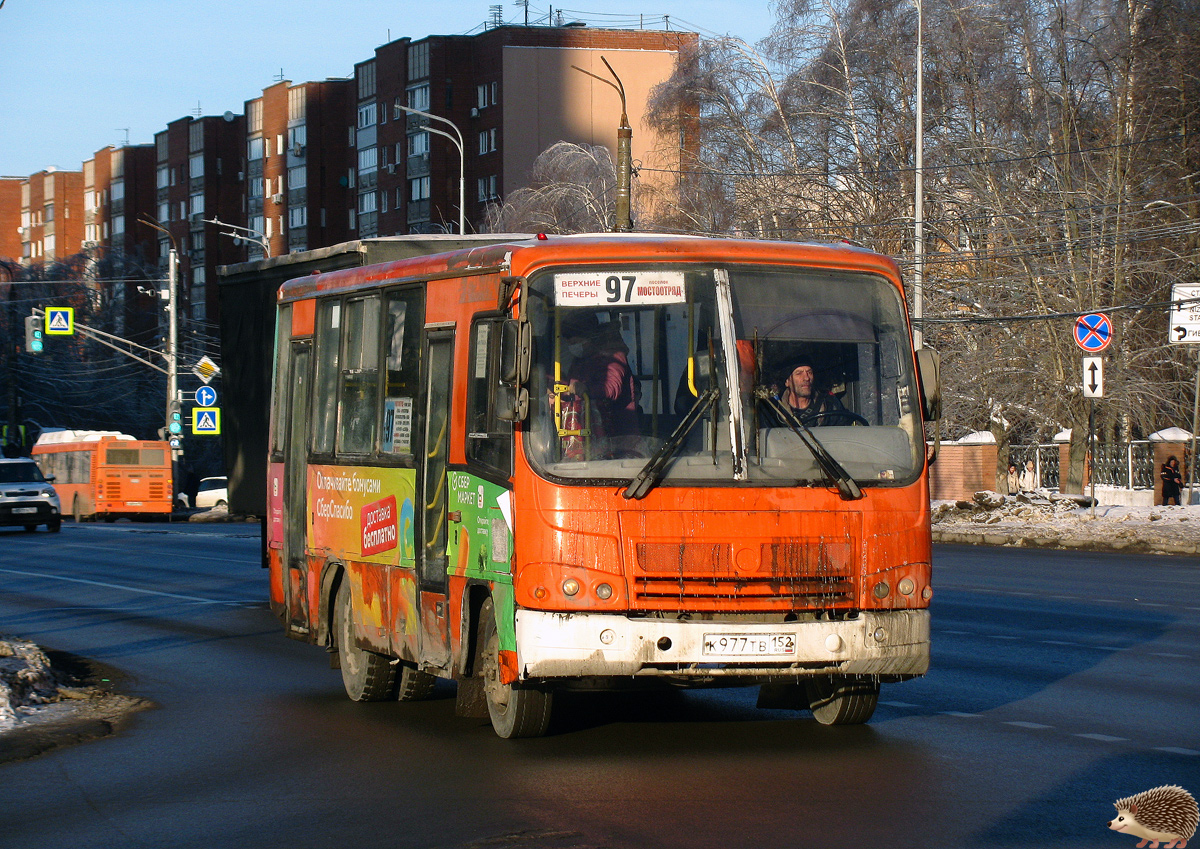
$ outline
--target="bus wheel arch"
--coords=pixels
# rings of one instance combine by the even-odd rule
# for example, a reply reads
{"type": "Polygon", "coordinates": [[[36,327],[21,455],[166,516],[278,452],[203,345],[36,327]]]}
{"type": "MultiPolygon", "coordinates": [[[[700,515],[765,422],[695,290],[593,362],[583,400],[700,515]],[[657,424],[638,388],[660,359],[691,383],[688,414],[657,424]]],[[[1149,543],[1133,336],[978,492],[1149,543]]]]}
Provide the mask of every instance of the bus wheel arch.
{"type": "MultiPolygon", "coordinates": [[[[335,605],[338,589],[345,579],[345,566],[340,561],[327,560],[321,572],[319,599],[320,606],[317,621],[316,645],[331,649],[336,649],[335,624],[335,605]]],[[[286,564],[284,564],[284,580],[287,580],[286,564]]]]}
{"type": "Polygon", "coordinates": [[[336,641],[342,680],[348,696],[354,701],[382,701],[395,696],[396,666],[389,657],[358,647],[354,642],[351,592],[349,580],[339,580],[334,605],[334,637],[336,641]]]}
{"type": "Polygon", "coordinates": [[[479,668],[490,720],[497,735],[506,739],[543,736],[548,729],[553,701],[553,691],[519,683],[504,684],[500,678],[499,640],[493,601],[489,595],[480,610],[479,668]]]}

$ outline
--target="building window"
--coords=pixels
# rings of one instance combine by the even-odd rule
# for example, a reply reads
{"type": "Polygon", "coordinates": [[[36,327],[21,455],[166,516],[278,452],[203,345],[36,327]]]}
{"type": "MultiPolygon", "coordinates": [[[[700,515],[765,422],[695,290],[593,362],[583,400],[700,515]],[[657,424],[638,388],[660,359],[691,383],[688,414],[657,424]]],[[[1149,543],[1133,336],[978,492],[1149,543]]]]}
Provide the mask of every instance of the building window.
{"type": "Polygon", "coordinates": [[[248,140],[248,159],[252,161],[264,159],[264,139],[261,137],[255,137],[248,140]]]}
{"type": "Polygon", "coordinates": [[[156,135],[155,139],[156,147],[156,160],[159,162],[164,162],[168,159],[169,153],[169,138],[168,133],[164,132],[156,135]]]}
{"type": "Polygon", "coordinates": [[[301,123],[297,125],[290,127],[288,131],[288,142],[289,148],[293,154],[298,156],[302,154],[307,142],[306,124],[301,123]]]}
{"type": "Polygon", "coordinates": [[[169,221],[170,211],[170,206],[169,202],[162,202],[158,204],[158,214],[157,218],[160,223],[169,221]]]}
{"type": "Polygon", "coordinates": [[[478,152],[481,154],[486,154],[496,150],[496,144],[497,130],[494,128],[482,131],[478,135],[478,152]]]}
{"type": "Polygon", "coordinates": [[[288,94],[288,117],[289,123],[302,122],[306,120],[306,94],[305,86],[301,85],[290,88],[288,94]]]}
{"type": "Polygon", "coordinates": [[[498,198],[498,182],[496,174],[490,176],[478,178],[477,185],[478,198],[480,202],[486,202],[498,198]]]}
{"type": "Polygon", "coordinates": [[[288,214],[289,228],[301,228],[307,226],[307,208],[302,206],[289,209],[288,214]]]}
{"type": "Polygon", "coordinates": [[[170,184],[170,175],[171,169],[167,166],[159,166],[156,171],[157,187],[158,189],[168,188],[170,184]]]}
{"type": "Polygon", "coordinates": [[[204,155],[201,153],[190,156],[189,165],[190,178],[195,179],[204,177],[204,155]]]}
{"type": "Polygon", "coordinates": [[[192,153],[202,151],[204,147],[204,124],[198,121],[193,121],[189,126],[189,152],[192,153]]]}
{"type": "Polygon", "coordinates": [[[430,49],[429,41],[409,45],[408,53],[408,79],[422,79],[429,76],[430,49]]]}
{"type": "Polygon", "coordinates": [[[116,215],[111,218],[112,237],[115,239],[124,234],[125,230],[125,219],[124,215],[116,215]]]}
{"type": "Polygon", "coordinates": [[[421,132],[408,136],[409,148],[409,156],[428,155],[430,148],[430,134],[427,132],[421,132]]]}
{"type": "Polygon", "coordinates": [[[376,103],[372,102],[358,106],[358,121],[357,126],[359,130],[370,128],[376,124],[376,103]]]}
{"type": "Polygon", "coordinates": [[[194,217],[203,215],[205,206],[204,201],[204,196],[201,192],[201,194],[190,195],[189,213],[194,217]]]}
{"type": "Polygon", "coordinates": [[[376,193],[373,191],[358,195],[358,210],[359,214],[372,213],[377,211],[377,198],[376,193]]]}
{"type": "Polygon", "coordinates": [[[374,97],[376,93],[376,63],[372,60],[359,65],[356,69],[358,95],[357,99],[362,100],[374,97]]]}
{"type": "Polygon", "coordinates": [[[288,183],[289,191],[306,187],[306,180],[307,170],[304,165],[288,169],[288,183]]]}
{"type": "Polygon", "coordinates": [[[497,103],[498,89],[498,85],[495,81],[488,84],[482,84],[477,86],[477,108],[482,109],[497,103]]]}
{"type": "Polygon", "coordinates": [[[371,173],[377,170],[378,166],[378,148],[373,147],[364,149],[358,151],[358,169],[361,174],[371,173]]]}
{"type": "Polygon", "coordinates": [[[260,98],[246,103],[246,116],[247,132],[250,134],[262,132],[262,100],[260,98]]]}
{"type": "Polygon", "coordinates": [[[430,87],[428,83],[412,86],[407,89],[408,103],[409,108],[428,112],[430,105],[430,87]]]}
{"type": "Polygon", "coordinates": [[[110,201],[115,202],[124,199],[124,185],[123,181],[113,181],[110,186],[110,201]]]}
{"type": "Polygon", "coordinates": [[[430,197],[430,177],[426,176],[409,180],[409,200],[415,202],[425,200],[430,197]]]}

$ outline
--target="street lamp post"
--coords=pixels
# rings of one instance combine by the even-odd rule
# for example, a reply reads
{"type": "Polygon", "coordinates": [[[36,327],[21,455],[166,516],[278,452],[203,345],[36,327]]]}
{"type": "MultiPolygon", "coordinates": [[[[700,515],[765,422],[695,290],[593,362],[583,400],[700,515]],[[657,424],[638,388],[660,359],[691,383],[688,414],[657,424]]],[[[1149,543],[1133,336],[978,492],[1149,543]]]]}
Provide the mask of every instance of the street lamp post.
{"type": "Polygon", "coordinates": [[[425,130],[442,136],[450,140],[456,147],[460,155],[459,206],[459,235],[465,235],[465,152],[463,138],[457,126],[449,119],[423,111],[397,104],[397,108],[407,113],[415,114],[429,119],[439,121],[448,125],[454,131],[454,135],[427,125],[425,130]]]}
{"type": "MultiPolygon", "coordinates": [[[[168,318],[168,330],[164,356],[166,362],[167,392],[167,400],[165,422],[169,429],[171,422],[171,414],[174,407],[180,400],[178,393],[178,351],[177,347],[178,307],[178,270],[179,260],[173,236],[167,229],[143,216],[140,221],[147,226],[167,236],[172,245],[168,253],[168,275],[166,301],[166,307],[168,318]]],[[[173,456],[177,461],[182,455],[182,449],[173,449],[173,456]]]]}
{"type": "Polygon", "coordinates": [[[270,258],[270,248],[269,239],[262,233],[253,229],[221,221],[216,218],[213,219],[202,219],[205,223],[209,223],[219,227],[230,228],[220,234],[234,238],[249,239],[258,243],[263,250],[264,258],[270,258]]]}
{"type": "Polygon", "coordinates": [[[923,316],[923,262],[924,258],[923,165],[923,0],[914,0],[917,13],[917,33],[915,129],[914,238],[914,262],[913,313],[914,324],[913,339],[915,349],[923,346],[922,320],[923,316]]]}

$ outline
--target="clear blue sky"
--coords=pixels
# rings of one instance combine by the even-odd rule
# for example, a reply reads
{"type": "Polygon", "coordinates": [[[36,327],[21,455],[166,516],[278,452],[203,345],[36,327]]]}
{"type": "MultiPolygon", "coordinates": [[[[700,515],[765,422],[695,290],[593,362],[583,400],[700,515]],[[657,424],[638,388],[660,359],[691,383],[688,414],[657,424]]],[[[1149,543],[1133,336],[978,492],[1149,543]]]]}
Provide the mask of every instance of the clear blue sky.
{"type": "MultiPolygon", "coordinates": [[[[94,0],[3,0],[0,18],[0,175],[24,177],[49,167],[73,171],[105,145],[153,143],[153,135],[174,120],[200,110],[208,116],[236,111],[282,74],[293,82],[350,76],[354,63],[371,57],[375,48],[393,38],[481,32],[496,4],[483,0],[94,0]]],[[[649,28],[662,28],[662,16],[669,16],[670,28],[696,31],[706,36],[733,34],[753,44],[767,35],[775,19],[769,0],[569,0],[564,20],[582,20],[593,26],[637,27],[642,15],[649,28]]],[[[506,23],[523,23],[526,7],[504,0],[501,15],[506,23]]],[[[530,0],[530,21],[544,20],[552,5],[542,0],[530,0]]]]}

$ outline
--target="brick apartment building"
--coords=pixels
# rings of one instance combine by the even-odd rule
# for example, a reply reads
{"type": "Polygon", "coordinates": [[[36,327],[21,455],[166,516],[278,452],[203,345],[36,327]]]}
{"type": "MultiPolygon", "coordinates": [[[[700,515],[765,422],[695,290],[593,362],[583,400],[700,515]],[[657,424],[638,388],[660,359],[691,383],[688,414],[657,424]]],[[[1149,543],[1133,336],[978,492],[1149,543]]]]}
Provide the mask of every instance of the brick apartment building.
{"type": "Polygon", "coordinates": [[[18,177],[0,177],[0,262],[17,262],[21,254],[21,185],[24,178],[18,177]]]}
{"type": "Polygon", "coordinates": [[[245,227],[244,183],[245,118],[229,111],[222,116],[184,117],[169,123],[167,129],[155,134],[155,219],[162,229],[148,234],[156,238],[159,273],[165,278],[170,248],[175,247],[179,255],[178,278],[179,314],[200,321],[216,319],[216,267],[243,259],[246,250],[209,221],[214,220],[245,227]]]}
{"type": "MultiPolygon", "coordinates": [[[[351,237],[349,209],[352,197],[349,189],[350,134],[353,118],[353,81],[346,78],[296,84],[284,80],[263,90],[262,96],[246,102],[245,175],[245,201],[247,228],[267,239],[270,257],[342,242],[351,237]]],[[[242,258],[259,259],[264,256],[261,245],[251,240],[242,258]]]]}
{"type": "Polygon", "coordinates": [[[573,67],[610,79],[600,57],[608,58],[624,84],[633,135],[633,160],[668,168],[678,167],[677,154],[664,163],[655,159],[667,145],[640,122],[651,89],[673,73],[679,52],[697,42],[695,33],[561,27],[502,26],[472,36],[432,36],[416,41],[401,39],[377,48],[375,57],[355,65],[355,156],[351,175],[356,191],[353,228],[356,238],[414,233],[458,232],[460,174],[464,182],[466,230],[478,231],[490,205],[525,184],[536,156],[558,141],[607,146],[614,154],[622,104],[616,91],[573,67]],[[463,157],[461,167],[457,145],[437,132],[456,133],[462,135],[463,157]],[[434,121],[403,111],[403,105],[449,121],[434,121]]]}
{"type": "Polygon", "coordinates": [[[20,228],[21,248],[20,259],[23,264],[52,262],[77,253],[81,250],[84,233],[83,174],[79,171],[45,170],[30,176],[21,182],[20,197],[20,228]]]}

